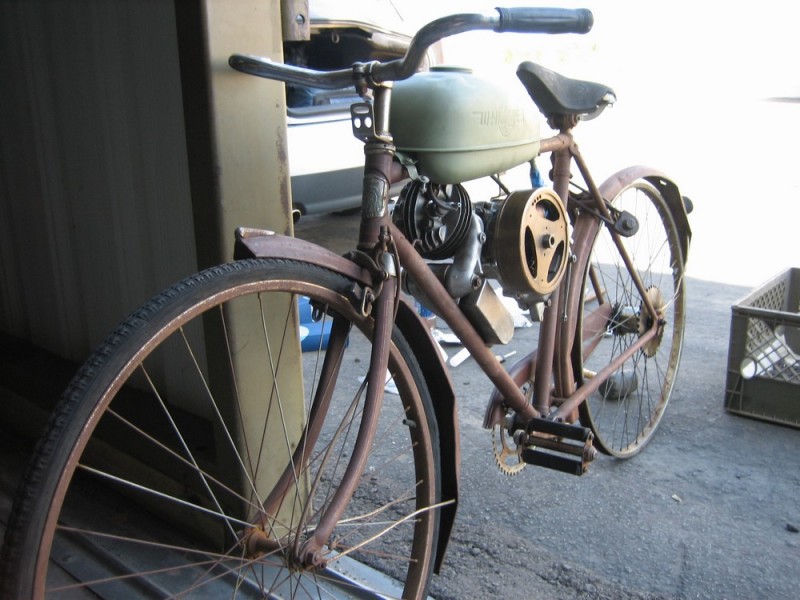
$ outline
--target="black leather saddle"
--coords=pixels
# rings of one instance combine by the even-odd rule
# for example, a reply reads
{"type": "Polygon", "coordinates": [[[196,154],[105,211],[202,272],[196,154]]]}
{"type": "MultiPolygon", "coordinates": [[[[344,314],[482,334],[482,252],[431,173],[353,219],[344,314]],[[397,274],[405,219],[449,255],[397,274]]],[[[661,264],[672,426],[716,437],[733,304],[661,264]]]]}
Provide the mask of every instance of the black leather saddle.
{"type": "Polygon", "coordinates": [[[532,62],[524,62],[517,68],[517,75],[533,100],[542,113],[546,116],[557,115],[586,115],[591,119],[616,100],[613,90],[607,86],[597,83],[568,78],[532,62]]]}

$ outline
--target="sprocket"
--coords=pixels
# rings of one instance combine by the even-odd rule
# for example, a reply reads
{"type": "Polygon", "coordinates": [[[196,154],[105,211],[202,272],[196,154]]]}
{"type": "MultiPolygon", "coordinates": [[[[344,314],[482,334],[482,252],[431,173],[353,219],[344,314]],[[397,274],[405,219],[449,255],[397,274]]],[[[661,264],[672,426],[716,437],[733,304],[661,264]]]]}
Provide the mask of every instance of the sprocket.
{"type": "Polygon", "coordinates": [[[508,431],[503,424],[497,424],[492,430],[492,444],[495,460],[498,467],[502,473],[508,476],[515,476],[527,465],[522,460],[521,455],[522,447],[518,446],[514,440],[508,436],[508,431]]]}
{"type": "MultiPolygon", "coordinates": [[[[645,355],[649,358],[655,356],[661,344],[665,328],[664,316],[665,303],[663,295],[657,286],[652,286],[646,290],[647,296],[655,309],[659,322],[656,334],[642,349],[645,355]]],[[[643,302],[639,314],[639,334],[640,336],[647,332],[652,326],[652,322],[645,308],[643,302]]]]}

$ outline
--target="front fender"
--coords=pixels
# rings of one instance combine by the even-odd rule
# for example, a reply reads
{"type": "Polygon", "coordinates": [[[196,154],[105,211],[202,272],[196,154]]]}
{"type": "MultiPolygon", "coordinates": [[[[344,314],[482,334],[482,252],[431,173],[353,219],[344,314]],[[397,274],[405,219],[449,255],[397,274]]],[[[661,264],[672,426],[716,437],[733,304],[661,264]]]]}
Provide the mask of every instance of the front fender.
{"type": "MultiPolygon", "coordinates": [[[[409,303],[403,300],[399,306],[395,324],[410,346],[418,362],[433,401],[433,426],[438,430],[442,502],[447,503],[441,510],[435,567],[436,573],[440,569],[454,523],[459,494],[460,460],[460,440],[455,395],[451,379],[429,329],[409,303]]],[[[372,279],[368,271],[351,261],[315,244],[269,231],[240,228],[236,231],[234,255],[235,260],[260,257],[291,259],[313,264],[340,274],[366,286],[372,286],[372,279]]]]}
{"type": "Polygon", "coordinates": [[[235,233],[234,260],[240,260],[250,258],[277,258],[295,260],[306,262],[320,266],[343,275],[365,285],[372,285],[372,280],[368,272],[357,264],[318,245],[296,238],[283,235],[267,230],[261,230],[239,227],[235,233]]]}
{"type": "Polygon", "coordinates": [[[443,561],[454,523],[459,495],[460,463],[460,438],[456,400],[451,378],[427,325],[422,321],[414,308],[404,301],[400,305],[395,323],[411,347],[419,363],[432,398],[439,443],[442,502],[450,502],[441,508],[435,570],[438,574],[443,561]]]}
{"type": "Polygon", "coordinates": [[[632,166],[616,173],[608,178],[598,189],[605,200],[611,200],[626,187],[638,179],[644,179],[657,188],[664,197],[679,234],[684,265],[686,264],[692,234],[688,219],[685,202],[676,183],[659,171],[645,166],[632,166]]]}

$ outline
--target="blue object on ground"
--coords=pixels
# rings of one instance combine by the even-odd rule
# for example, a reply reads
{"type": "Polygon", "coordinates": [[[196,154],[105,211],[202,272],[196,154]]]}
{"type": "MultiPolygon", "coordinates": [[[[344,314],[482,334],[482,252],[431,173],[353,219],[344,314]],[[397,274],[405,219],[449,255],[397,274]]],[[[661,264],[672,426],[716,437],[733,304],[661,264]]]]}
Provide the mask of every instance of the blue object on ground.
{"type": "Polygon", "coordinates": [[[331,319],[326,319],[316,322],[312,319],[312,308],[308,298],[301,296],[298,301],[298,306],[300,322],[300,334],[301,348],[303,352],[314,351],[321,349],[326,349],[330,335],[331,323],[331,319]]]}

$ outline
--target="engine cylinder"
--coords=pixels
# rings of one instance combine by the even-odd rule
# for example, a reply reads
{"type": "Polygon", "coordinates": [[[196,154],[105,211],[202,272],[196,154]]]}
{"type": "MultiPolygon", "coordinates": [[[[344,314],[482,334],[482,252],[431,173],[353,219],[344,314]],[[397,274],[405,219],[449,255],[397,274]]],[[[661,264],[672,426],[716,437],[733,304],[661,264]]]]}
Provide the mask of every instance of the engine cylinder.
{"type": "Polygon", "coordinates": [[[472,208],[467,191],[459,184],[447,185],[430,183],[424,180],[414,180],[405,186],[401,192],[393,214],[393,221],[416,247],[421,256],[433,260],[442,260],[452,257],[461,245],[469,229],[472,216],[472,208]]]}

